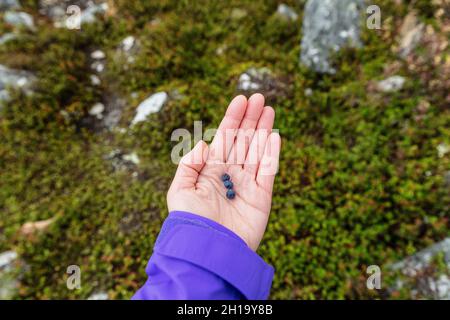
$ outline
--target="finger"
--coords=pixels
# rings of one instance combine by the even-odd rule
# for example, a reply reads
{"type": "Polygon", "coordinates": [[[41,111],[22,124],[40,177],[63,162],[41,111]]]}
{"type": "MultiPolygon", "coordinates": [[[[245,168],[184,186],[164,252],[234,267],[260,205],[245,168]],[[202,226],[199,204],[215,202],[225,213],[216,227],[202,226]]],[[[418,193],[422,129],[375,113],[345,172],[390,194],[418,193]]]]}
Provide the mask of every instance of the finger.
{"type": "Polygon", "coordinates": [[[219,126],[219,127],[210,146],[208,161],[224,163],[226,160],[235,139],[236,131],[239,127],[246,110],[247,104],[246,96],[240,95],[233,99],[228,107],[225,115],[219,126]]]}
{"type": "Polygon", "coordinates": [[[268,137],[271,132],[273,126],[275,115],[275,111],[270,106],[265,107],[259,120],[256,132],[254,135],[250,145],[244,165],[244,170],[248,171],[255,179],[258,170],[258,166],[263,156],[266,143],[268,137]]]}
{"type": "Polygon", "coordinates": [[[261,93],[256,93],[251,96],[248,101],[246,111],[243,119],[237,132],[236,138],[229,155],[228,154],[227,164],[244,164],[245,159],[256,128],[264,107],[264,97],[261,93]]]}
{"type": "Polygon", "coordinates": [[[276,131],[270,134],[267,140],[263,156],[259,165],[256,180],[258,185],[262,187],[265,191],[272,192],[273,187],[274,179],[278,169],[280,149],[281,145],[281,140],[280,136],[276,131]]]}
{"type": "Polygon", "coordinates": [[[182,157],[179,164],[174,178],[172,182],[171,188],[179,189],[190,188],[195,187],[198,177],[200,173],[206,162],[208,151],[208,145],[201,139],[189,153],[182,157]]]}

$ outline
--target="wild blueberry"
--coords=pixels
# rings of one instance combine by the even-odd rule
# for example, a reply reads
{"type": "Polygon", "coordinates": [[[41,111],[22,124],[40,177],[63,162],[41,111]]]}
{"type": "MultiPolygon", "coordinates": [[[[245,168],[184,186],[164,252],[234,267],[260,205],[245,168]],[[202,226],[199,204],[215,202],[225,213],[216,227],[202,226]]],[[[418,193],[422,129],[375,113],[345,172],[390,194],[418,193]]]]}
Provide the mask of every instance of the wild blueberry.
{"type": "Polygon", "coordinates": [[[235,191],[230,189],[228,189],[226,195],[228,199],[234,199],[236,194],[235,195],[235,191]]]}
{"type": "Polygon", "coordinates": [[[226,173],[224,174],[223,174],[221,178],[223,182],[230,180],[230,176],[226,173]]]}
{"type": "Polygon", "coordinates": [[[228,180],[227,180],[223,182],[224,186],[228,189],[232,189],[233,188],[233,184],[232,181],[228,180]]]}

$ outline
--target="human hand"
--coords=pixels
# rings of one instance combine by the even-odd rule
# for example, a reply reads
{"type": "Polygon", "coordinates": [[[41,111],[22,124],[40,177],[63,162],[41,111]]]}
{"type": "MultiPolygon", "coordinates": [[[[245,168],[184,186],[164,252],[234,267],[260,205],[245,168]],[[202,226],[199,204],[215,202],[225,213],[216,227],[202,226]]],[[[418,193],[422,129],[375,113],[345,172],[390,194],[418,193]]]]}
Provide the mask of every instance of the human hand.
{"type": "Polygon", "coordinates": [[[271,107],[264,107],[264,97],[260,94],[254,94],[248,100],[242,95],[235,97],[230,104],[213,140],[209,147],[204,141],[200,141],[192,150],[181,159],[173,181],[168,192],[167,199],[169,211],[187,211],[210,219],[222,225],[231,230],[242,238],[250,248],[256,251],[265,231],[270,211],[274,178],[278,168],[279,157],[281,142],[279,134],[272,131],[275,113],[271,107]],[[227,172],[231,177],[236,195],[235,199],[227,199],[226,190],[220,177],[227,172]]]}

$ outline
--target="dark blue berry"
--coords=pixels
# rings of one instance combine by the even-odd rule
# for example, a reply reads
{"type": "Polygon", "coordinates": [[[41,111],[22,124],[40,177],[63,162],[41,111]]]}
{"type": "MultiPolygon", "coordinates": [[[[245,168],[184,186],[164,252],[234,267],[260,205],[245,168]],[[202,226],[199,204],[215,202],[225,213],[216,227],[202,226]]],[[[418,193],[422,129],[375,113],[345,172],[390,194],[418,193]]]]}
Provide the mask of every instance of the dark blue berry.
{"type": "Polygon", "coordinates": [[[230,176],[226,173],[222,175],[222,181],[225,181],[223,182],[230,180],[230,176]]]}
{"type": "Polygon", "coordinates": [[[224,181],[223,185],[224,183],[224,185],[227,189],[231,189],[233,188],[233,184],[232,181],[228,180],[227,180],[225,181],[224,181]]]}
{"type": "Polygon", "coordinates": [[[228,199],[234,199],[236,194],[235,195],[235,191],[230,189],[228,189],[226,195],[228,199]]]}

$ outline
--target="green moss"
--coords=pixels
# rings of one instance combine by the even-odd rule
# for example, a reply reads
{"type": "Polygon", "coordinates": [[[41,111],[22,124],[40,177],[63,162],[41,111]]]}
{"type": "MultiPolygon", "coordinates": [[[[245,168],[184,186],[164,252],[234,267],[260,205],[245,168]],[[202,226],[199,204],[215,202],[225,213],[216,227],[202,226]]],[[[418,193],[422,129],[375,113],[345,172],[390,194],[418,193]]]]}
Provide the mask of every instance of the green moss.
{"type": "MultiPolygon", "coordinates": [[[[204,128],[217,126],[228,102],[235,95],[238,75],[249,67],[267,67],[288,86],[271,101],[277,113],[275,128],[280,129],[283,140],[280,170],[276,183],[270,222],[259,253],[276,268],[271,298],[311,298],[379,297],[361,288],[365,281],[365,267],[372,264],[386,265],[448,235],[449,197],[442,176],[449,166],[449,157],[437,158],[436,145],[450,141],[450,113],[443,107],[442,93],[432,91],[400,61],[399,73],[408,79],[404,89],[394,94],[381,94],[369,89],[373,81],[383,78],[386,66],[399,61],[390,49],[395,35],[385,38],[393,24],[386,24],[386,33],[367,30],[363,33],[364,48],[343,51],[336,56],[336,65],[340,72],[335,75],[318,75],[298,65],[301,22],[288,23],[274,16],[278,1],[195,1],[116,1],[117,13],[79,31],[55,29],[38,15],[33,1],[26,7],[39,21],[39,31],[24,33],[22,38],[0,48],[0,63],[33,71],[38,79],[33,97],[16,93],[0,114],[0,250],[17,249],[30,267],[24,277],[18,298],[85,298],[94,291],[106,289],[112,298],[129,298],[145,279],[144,269],[162,221],[166,214],[165,194],[175,169],[169,158],[174,143],[169,140],[175,128],[193,129],[193,121],[204,120],[204,128]],[[103,99],[111,91],[128,98],[120,126],[127,126],[139,101],[157,90],[177,91],[182,95],[127,133],[96,132],[83,125],[83,120],[92,104],[103,99]],[[104,156],[116,148],[137,152],[141,161],[135,178],[130,171],[114,171],[104,156]],[[107,67],[99,87],[90,84],[90,51],[101,47],[107,54],[107,67]],[[115,52],[122,38],[131,34],[138,38],[139,48],[135,62],[127,65],[115,52]],[[55,217],[57,221],[45,232],[29,237],[19,234],[20,226],[26,222],[55,217]],[[66,288],[66,267],[73,264],[80,265],[82,272],[82,290],[71,291],[66,288]],[[422,122],[415,120],[417,104],[423,100],[432,102],[422,122]],[[245,10],[246,16],[237,20],[229,17],[233,7],[245,10]],[[312,96],[304,96],[305,87],[313,90],[312,96]]],[[[382,1],[383,19],[397,19],[396,12],[407,12],[406,5],[392,7],[389,1],[382,1]]],[[[300,13],[304,3],[285,1],[300,13]]],[[[418,3],[423,16],[429,18],[428,7],[418,3]]]]}

